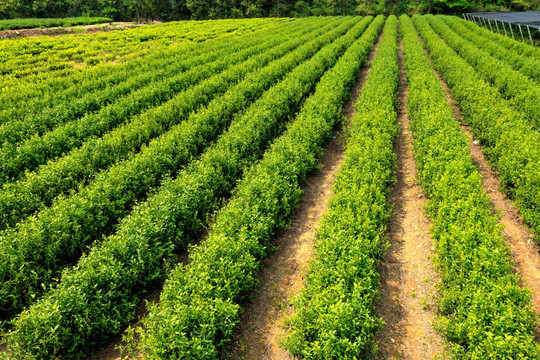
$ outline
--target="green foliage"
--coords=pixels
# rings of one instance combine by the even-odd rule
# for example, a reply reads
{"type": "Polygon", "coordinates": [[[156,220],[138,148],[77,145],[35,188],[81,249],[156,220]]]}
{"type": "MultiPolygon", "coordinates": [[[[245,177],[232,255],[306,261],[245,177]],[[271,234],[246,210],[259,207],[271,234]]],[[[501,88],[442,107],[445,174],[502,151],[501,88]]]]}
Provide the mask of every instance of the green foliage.
{"type": "MultiPolygon", "coordinates": [[[[248,106],[250,96],[256,97],[266,88],[285,76],[283,80],[266,92],[243,114],[235,119],[230,127],[202,156],[180,172],[175,180],[168,181],[152,196],[122,221],[117,232],[92,249],[73,270],[64,272],[59,287],[45,295],[44,299],[19,316],[9,338],[11,350],[20,357],[26,354],[48,358],[61,354],[69,358],[79,358],[103,338],[117,333],[131,318],[139,296],[164,277],[175,258],[173,251],[183,250],[198,237],[201,230],[207,226],[208,214],[218,208],[222,198],[228,196],[243,173],[262,153],[269,142],[283,130],[285,121],[293,114],[333,59],[322,57],[329,52],[324,50],[310,60],[302,62],[353,26],[357,19],[343,19],[336,21],[313,19],[307,23],[325,25],[303,35],[292,32],[282,37],[283,44],[269,51],[278,59],[259,71],[253,71],[251,75],[206,111],[196,113],[192,118],[206,121],[186,122],[182,132],[176,132],[175,144],[182,152],[189,156],[189,146],[183,150],[182,142],[192,143],[198,141],[198,134],[191,128],[200,127],[202,145],[210,145],[208,134],[227,126],[224,120],[215,119],[231,106],[248,106]],[[282,57],[278,56],[295,44],[300,48],[282,57]]],[[[261,63],[261,58],[254,58],[252,62],[261,63]]],[[[267,33],[268,41],[276,33],[267,33]]]]}
{"type": "MultiPolygon", "coordinates": [[[[135,202],[145,199],[147,193],[159,184],[167,174],[174,175],[186,163],[206,146],[230,120],[231,116],[249,103],[241,97],[253,98],[275,78],[270,77],[238,92],[231,90],[233,97],[227,96],[212,103],[210,108],[190,117],[186,123],[175,127],[193,111],[227,89],[247,74],[281,55],[299,42],[280,46],[243,62],[246,58],[276,45],[276,41],[269,39],[263,43],[240,51],[222,59],[225,64],[234,65],[228,71],[212,76],[188,91],[178,94],[173,101],[151,111],[126,127],[120,128],[101,140],[91,143],[73,156],[64,158],[55,166],[50,166],[41,178],[26,185],[32,185],[43,193],[50,186],[39,180],[49,180],[53,196],[55,186],[76,185],[79,179],[76,175],[89,177],[99,170],[101,164],[115,163],[117,152],[121,152],[122,147],[129,147],[166,129],[171,130],[145,147],[134,157],[124,162],[120,161],[110,169],[97,175],[95,179],[73,196],[58,199],[52,205],[8,232],[1,238],[0,252],[4,254],[0,273],[5,282],[0,288],[3,308],[8,308],[12,312],[35,300],[35,295],[44,291],[42,284],[49,284],[68,263],[79,257],[88,245],[102,236],[112,232],[117,221],[129,213],[135,202]],[[16,264],[25,264],[22,269],[16,264]],[[26,264],[33,258],[32,264],[26,264]],[[22,287],[25,291],[16,290],[22,287]]],[[[17,193],[6,196],[8,209],[9,202],[17,199],[28,207],[34,206],[31,201],[36,196],[23,185],[17,193]]]]}
{"type": "MultiPolygon", "coordinates": [[[[516,55],[525,57],[524,59],[540,62],[540,49],[537,47],[533,47],[521,41],[513,40],[509,35],[508,37],[504,35],[504,30],[499,27],[500,35],[483,27],[478,26],[473,22],[460,20],[460,23],[469,29],[470,31],[478,33],[482,37],[488,39],[493,42],[512,52],[516,55]]],[[[510,30],[506,27],[507,31],[510,30]]]]}
{"type": "Polygon", "coordinates": [[[383,13],[387,13],[389,10],[389,4],[388,0],[375,0],[377,1],[369,0],[359,0],[357,4],[356,11],[360,14],[365,14],[374,15],[383,13]]]}
{"type": "Polygon", "coordinates": [[[149,27],[132,30],[127,37],[118,37],[119,31],[105,34],[96,42],[88,44],[85,40],[96,37],[60,37],[46,40],[20,39],[10,42],[9,47],[0,47],[0,53],[6,60],[0,64],[0,71],[5,74],[1,82],[4,87],[0,89],[0,125],[10,127],[9,122],[30,123],[28,127],[19,126],[12,133],[23,131],[28,134],[39,133],[39,129],[34,129],[34,117],[41,118],[45,115],[54,117],[61,116],[71,119],[86,111],[90,112],[98,110],[102,98],[101,94],[110,94],[111,89],[105,88],[136,79],[144,79],[147,72],[154,74],[159,81],[165,69],[181,59],[201,55],[206,51],[196,44],[201,41],[206,41],[209,49],[225,49],[241,36],[266,32],[279,25],[281,20],[248,20],[243,25],[223,22],[211,24],[207,22],[184,22],[181,27],[176,23],[153,28],[149,27]],[[84,63],[87,56],[94,55],[98,48],[100,52],[114,51],[103,59],[103,63],[98,66],[82,66],[79,72],[72,68],[59,71],[48,71],[40,66],[41,61],[84,63]],[[139,38],[150,31],[156,36],[156,40],[143,46],[156,49],[151,53],[141,53],[140,48],[142,43],[139,38]],[[22,70],[38,66],[37,75],[21,74],[22,70]],[[51,107],[63,107],[65,111],[74,113],[61,115],[59,109],[52,110],[51,107]],[[113,66],[106,61],[110,59],[120,63],[113,66]],[[179,38],[189,41],[188,43],[178,43],[179,38]],[[154,66],[152,72],[147,66],[154,66]],[[124,63],[123,55],[128,57],[124,63]],[[162,46],[165,41],[170,45],[162,46]],[[133,54],[129,56],[123,54],[128,53],[133,54]]]}
{"type": "MultiPolygon", "coordinates": [[[[431,16],[426,18],[436,32],[444,38],[447,44],[459,54],[470,64],[487,80],[495,86],[503,97],[511,101],[516,110],[523,112],[528,121],[536,128],[540,130],[540,85],[524,75],[520,72],[515,70],[507,63],[492,56],[487,52],[473,45],[470,41],[466,40],[444,23],[442,18],[431,16]]],[[[540,70],[540,64],[536,63],[538,69],[540,70]]]]}
{"type": "MultiPolygon", "coordinates": [[[[501,44],[488,38],[478,31],[473,30],[464,25],[466,21],[455,17],[445,16],[441,19],[458,34],[465,38],[479,48],[500,60],[515,70],[520,72],[540,84],[540,62],[526,56],[522,56],[514,51],[507,49],[501,44]]],[[[483,70],[495,83],[507,84],[500,87],[504,88],[508,87],[509,93],[503,92],[503,96],[508,95],[513,98],[518,93],[519,86],[524,91],[524,95],[529,97],[532,95],[528,89],[535,89],[528,79],[523,79],[523,77],[511,72],[505,75],[508,78],[504,80],[499,79],[503,74],[496,75],[488,69],[483,70]],[[524,80],[526,84],[514,84],[520,80],[524,80]]],[[[489,61],[490,65],[497,67],[501,73],[507,71],[502,65],[489,61]]],[[[528,104],[529,111],[532,110],[528,104]]],[[[521,101],[527,101],[525,98],[521,101]]]]}
{"type": "MultiPolygon", "coordinates": [[[[537,359],[540,355],[540,348],[533,337],[538,318],[531,306],[530,291],[519,286],[519,279],[513,272],[509,251],[496,218],[493,214],[489,197],[484,191],[481,176],[471,158],[467,141],[454,117],[440,81],[434,73],[409,17],[403,15],[400,19],[403,38],[404,60],[409,88],[407,105],[412,122],[415,154],[422,185],[429,198],[427,209],[432,222],[431,232],[436,244],[438,266],[441,276],[440,295],[440,328],[451,344],[451,349],[456,359],[537,359]]],[[[483,99],[482,111],[484,126],[497,120],[486,117],[489,108],[498,108],[497,92],[479,88],[489,86],[432,31],[425,17],[415,16],[414,21],[424,41],[436,68],[449,83],[453,94],[464,111],[465,118],[469,119],[470,111],[478,105],[468,99],[483,99]]]]}
{"type": "MultiPolygon", "coordinates": [[[[289,333],[285,340],[285,346],[295,357],[307,359],[353,359],[375,351],[374,335],[382,323],[374,314],[374,307],[379,291],[379,262],[385,252],[384,241],[387,221],[391,214],[391,207],[388,201],[389,187],[394,181],[395,156],[393,152],[393,141],[398,132],[395,109],[399,79],[398,64],[397,19],[392,15],[387,21],[373,64],[356,105],[356,113],[347,129],[347,148],[344,161],[337,177],[327,215],[323,218],[318,232],[314,259],[309,265],[303,288],[293,303],[295,312],[287,322],[289,333]]],[[[367,48],[355,57],[362,63],[367,55],[367,48]]]]}
{"type": "Polygon", "coordinates": [[[511,0],[511,7],[519,11],[532,11],[539,10],[540,8],[540,0],[511,0]]]}
{"type": "MultiPolygon", "coordinates": [[[[186,59],[182,54],[170,54],[170,57],[161,57],[155,60],[145,59],[144,64],[137,60],[136,67],[131,66],[132,72],[116,71],[111,76],[98,79],[91,79],[97,91],[89,91],[85,94],[74,92],[77,96],[71,96],[50,104],[45,103],[41,101],[33,106],[30,113],[19,108],[15,108],[10,112],[1,113],[1,118],[4,122],[0,127],[0,142],[6,147],[6,143],[13,144],[18,144],[36,134],[40,136],[64,124],[98,111],[117,101],[127,101],[122,98],[142,88],[168,81],[179,72],[187,71],[194,67],[201,68],[201,65],[214,62],[218,55],[215,51],[208,54],[204,54],[200,56],[186,59]]],[[[163,100],[167,100],[166,95],[163,100]]]]}
{"type": "Polygon", "coordinates": [[[6,4],[0,7],[0,17],[27,17],[88,15],[97,16],[109,16],[115,19],[144,21],[157,18],[166,20],[236,18],[272,16],[276,17],[289,16],[298,17],[328,15],[351,15],[356,14],[365,15],[399,13],[455,13],[477,11],[540,10],[540,0],[279,0],[115,0],[5,0],[6,4]]]}
{"type": "MultiPolygon", "coordinates": [[[[439,45],[442,41],[435,35],[431,35],[429,45],[434,42],[438,45],[437,50],[433,55],[435,63],[439,70],[452,88],[453,94],[460,105],[467,121],[473,129],[477,138],[482,142],[485,154],[499,172],[502,185],[509,196],[515,200],[525,220],[536,232],[540,234],[540,214],[538,210],[540,206],[540,173],[537,165],[540,161],[540,149],[537,145],[540,141],[540,132],[531,126],[522,112],[515,109],[512,103],[502,97],[497,88],[486,83],[476,71],[463,59],[447,46],[439,45]],[[453,61],[442,61],[443,54],[453,61]]],[[[423,26],[429,34],[434,33],[428,25],[423,26]]],[[[427,21],[422,18],[418,18],[423,23],[427,21]]],[[[510,44],[514,46],[516,42],[511,40],[510,44]]],[[[530,55],[538,55],[533,50],[530,55]]],[[[497,37],[501,35],[492,34],[497,37]]]]}
{"type": "Polygon", "coordinates": [[[453,11],[466,12],[470,12],[476,9],[477,3],[469,0],[433,0],[432,5],[436,10],[440,12],[453,11]]]}
{"type": "Polygon", "coordinates": [[[195,21],[149,26],[131,30],[110,32],[105,34],[26,38],[0,41],[0,74],[0,108],[5,119],[11,119],[12,112],[25,113],[31,111],[33,103],[26,105],[28,101],[44,97],[43,101],[53,104],[57,102],[57,98],[62,96],[64,90],[78,92],[79,96],[86,93],[84,86],[78,87],[81,83],[90,84],[93,76],[96,82],[103,81],[100,75],[122,69],[125,62],[136,62],[172,55],[179,52],[189,51],[196,46],[198,42],[209,41],[213,43],[221,39],[233,38],[289,20],[279,19],[253,19],[240,22],[228,20],[219,22],[195,21]],[[89,65],[89,59],[98,60],[98,65],[89,65]],[[172,46],[164,45],[163,40],[170,42],[172,46]]]}
{"type": "Polygon", "coordinates": [[[323,152],[322,146],[330,135],[335,124],[342,120],[341,106],[348,96],[360,67],[357,57],[369,52],[384,21],[383,16],[376,18],[360,39],[355,39],[368,23],[363,21],[346,35],[322,51],[312,59],[313,65],[323,63],[329,66],[338,61],[320,80],[313,95],[308,99],[285,134],[275,141],[259,163],[250,169],[238,186],[232,199],[219,213],[208,237],[202,245],[192,250],[189,265],[175,268],[166,283],[158,306],[152,306],[142,334],[141,349],[146,359],[178,358],[203,359],[217,359],[219,349],[230,340],[231,334],[238,321],[239,301],[246,300],[257,281],[257,273],[261,259],[268,250],[271,238],[278,230],[286,227],[291,213],[298,203],[302,192],[300,186],[309,172],[315,169],[323,152]],[[340,55],[349,47],[346,53],[337,61],[340,55]]]}
{"type": "MultiPolygon", "coordinates": [[[[182,72],[182,64],[173,64],[161,79],[154,77],[155,71],[150,71],[139,78],[139,83],[134,83],[131,89],[125,88],[126,96],[117,96],[114,102],[93,113],[88,113],[82,118],[77,121],[69,121],[62,125],[60,120],[57,124],[51,119],[47,118],[43,119],[57,126],[53,131],[47,132],[42,136],[29,137],[20,143],[4,142],[0,147],[0,184],[19,178],[27,170],[32,170],[52,159],[57,158],[80,146],[90,137],[99,137],[116,127],[125,123],[133,117],[150,108],[158,106],[176,96],[178,92],[184,90],[196,94],[188,100],[205,99],[206,95],[194,93],[189,87],[229,65],[225,58],[206,64],[203,57],[195,60],[194,68],[183,68],[190,71],[182,72]]],[[[19,123],[20,128],[26,126],[26,121],[19,123]]],[[[60,116],[69,115],[64,113],[60,116]]]]}
{"type": "MultiPolygon", "coordinates": [[[[168,59],[173,65],[158,78],[166,78],[183,71],[181,77],[189,79],[195,73],[195,81],[203,76],[210,76],[208,80],[188,90],[175,94],[171,100],[132,119],[124,125],[116,128],[99,139],[86,142],[79,148],[53,162],[39,168],[37,172],[25,172],[20,181],[5,184],[0,194],[0,230],[13,225],[41,207],[50,206],[56,196],[67,193],[92,178],[97,173],[116,163],[125,160],[133,153],[140,150],[148,141],[169,130],[187,117],[190,111],[226,90],[232,84],[248,72],[250,68],[258,66],[257,62],[253,60],[246,64],[241,62],[249,57],[276,44],[271,41],[260,43],[261,34],[257,33],[244,38],[242,42],[234,41],[218,42],[215,49],[209,44],[198,51],[168,59]],[[231,56],[223,56],[223,50],[228,50],[231,56]],[[231,67],[232,70],[219,73],[231,67]]],[[[148,69],[139,79],[147,77],[151,73],[150,79],[156,79],[156,71],[149,71],[160,67],[160,62],[150,62],[146,64],[140,64],[139,70],[148,69]]],[[[308,30],[312,25],[307,22],[287,27],[277,33],[294,31],[296,27],[303,26],[308,30]]],[[[73,109],[73,105],[66,104],[59,109],[73,109]]],[[[271,52],[256,59],[267,60],[271,52]]],[[[127,81],[128,87],[133,85],[132,81],[127,81]]],[[[20,123],[30,123],[29,118],[20,123]]],[[[43,119],[40,113],[37,119],[43,119]]],[[[124,87],[120,84],[115,89],[124,87]]],[[[110,95],[112,91],[105,91],[110,95]]]]}
{"type": "MultiPolygon", "coordinates": [[[[141,348],[148,358],[215,358],[238,322],[239,304],[248,299],[256,281],[261,258],[270,250],[272,236],[286,225],[301,195],[301,185],[308,173],[316,167],[334,125],[343,119],[341,107],[385,20],[381,18],[340,18],[198,21],[165,24],[108,34],[0,41],[0,165],[3,185],[0,194],[0,309],[2,320],[18,315],[4,338],[8,347],[2,357],[17,359],[80,359],[128,325],[141,298],[168,277],[160,304],[153,307],[142,334],[141,348]],[[191,262],[172,271],[178,253],[190,248],[191,262]],[[210,225],[210,236],[200,247],[190,247],[210,225]],[[76,62],[87,62],[80,70],[72,67],[76,62]],[[232,196],[231,201],[214,217],[216,211],[232,196]]],[[[536,321],[527,291],[520,288],[489,202],[437,78],[433,74],[409,18],[401,20],[410,93],[409,105],[422,184],[430,196],[429,208],[443,276],[440,326],[451,342],[456,358],[538,358],[538,345],[531,340],[536,321]]],[[[386,199],[395,160],[391,147],[396,131],[394,104],[397,84],[395,19],[391,16],[349,132],[347,156],[335,187],[336,196],[320,230],[316,259],[307,281],[311,284],[297,302],[298,316],[289,323],[293,332],[287,343],[299,357],[351,358],[374,350],[373,335],[381,323],[372,313],[378,285],[377,263],[384,251],[384,225],[391,211],[386,199]]],[[[540,133],[517,106],[516,99],[537,99],[526,91],[532,81],[538,50],[478,28],[480,40],[473,36],[474,25],[451,18],[415,17],[433,59],[504,183],[528,222],[539,231],[540,133]],[[500,76],[478,62],[471,42],[484,50],[490,65],[511,75],[500,76]],[[430,21],[466,59],[461,58],[431,30],[430,21]],[[498,88],[486,83],[469,62],[483,71],[498,88]],[[468,40],[462,39],[449,28],[458,29],[468,40]]],[[[346,3],[284,2],[278,11],[341,12],[346,3]]],[[[262,1],[248,11],[272,11],[273,5],[262,1]]],[[[233,8],[230,16],[243,16],[233,8]]]]}

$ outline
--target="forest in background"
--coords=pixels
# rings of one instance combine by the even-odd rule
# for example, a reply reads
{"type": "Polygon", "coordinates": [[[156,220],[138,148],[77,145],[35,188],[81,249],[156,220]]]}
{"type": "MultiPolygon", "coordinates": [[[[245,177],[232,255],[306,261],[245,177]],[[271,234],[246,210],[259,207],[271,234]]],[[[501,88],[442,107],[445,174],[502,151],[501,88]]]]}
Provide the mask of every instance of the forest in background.
{"type": "Polygon", "coordinates": [[[540,0],[0,0],[0,19],[35,17],[39,18],[48,17],[104,16],[120,21],[170,20],[264,17],[292,17],[338,15],[360,15],[416,13],[441,13],[458,14],[464,12],[521,10],[540,10],[540,0]]]}

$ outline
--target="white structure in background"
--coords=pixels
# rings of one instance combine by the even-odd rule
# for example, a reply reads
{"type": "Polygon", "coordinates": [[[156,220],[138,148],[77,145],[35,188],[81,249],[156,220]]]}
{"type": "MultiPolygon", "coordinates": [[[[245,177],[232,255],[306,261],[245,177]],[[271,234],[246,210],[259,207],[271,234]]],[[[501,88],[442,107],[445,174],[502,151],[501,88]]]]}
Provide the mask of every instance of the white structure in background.
{"type": "Polygon", "coordinates": [[[481,26],[489,27],[493,32],[492,20],[494,21],[497,32],[500,33],[499,24],[501,25],[506,36],[508,36],[505,24],[507,24],[511,34],[515,41],[515,35],[511,25],[516,25],[519,29],[523,42],[525,42],[525,38],[523,32],[522,27],[526,27],[532,45],[534,46],[531,33],[531,29],[537,29],[540,33],[540,11],[532,11],[530,12],[502,12],[480,13],[469,13],[463,14],[464,19],[474,22],[481,26]]]}

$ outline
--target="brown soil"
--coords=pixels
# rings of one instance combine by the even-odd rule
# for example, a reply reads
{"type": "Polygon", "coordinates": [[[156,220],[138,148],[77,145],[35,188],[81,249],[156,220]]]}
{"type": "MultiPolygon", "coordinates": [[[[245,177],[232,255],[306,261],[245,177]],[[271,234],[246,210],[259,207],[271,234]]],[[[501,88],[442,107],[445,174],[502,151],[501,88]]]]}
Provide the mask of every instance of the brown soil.
{"type": "Polygon", "coordinates": [[[375,357],[377,359],[432,359],[443,351],[443,343],[439,335],[433,328],[433,323],[436,316],[432,305],[436,296],[435,284],[440,280],[432,264],[434,254],[433,243],[429,230],[430,224],[423,211],[426,202],[420,186],[417,181],[417,170],[413,156],[412,137],[406,105],[408,89],[403,69],[402,44],[400,43],[399,61],[400,65],[400,81],[398,118],[402,132],[396,141],[394,150],[397,155],[397,183],[392,191],[390,199],[393,204],[393,216],[389,223],[388,232],[390,246],[381,265],[382,301],[376,306],[376,312],[386,323],[378,336],[379,350],[375,357]]]}
{"type": "MultiPolygon", "coordinates": [[[[344,157],[343,130],[338,130],[326,149],[321,168],[309,177],[299,206],[293,215],[290,227],[279,234],[273,243],[278,248],[275,252],[263,260],[262,267],[259,277],[259,284],[254,294],[252,302],[246,306],[241,316],[239,329],[235,332],[231,346],[224,351],[230,355],[222,355],[228,359],[268,359],[281,360],[292,359],[289,353],[279,347],[279,339],[285,332],[283,325],[286,317],[293,311],[290,301],[298,292],[302,286],[307,264],[311,261],[314,245],[314,237],[321,219],[327,211],[329,199],[332,195],[332,188],[344,157]]],[[[344,106],[343,113],[350,120],[355,113],[354,107],[366,78],[380,39],[380,35],[368,57],[366,66],[360,73],[358,79],[351,92],[351,100],[344,106]]]]}
{"type": "MultiPolygon", "coordinates": [[[[536,312],[540,314],[540,256],[537,246],[534,241],[534,233],[524,222],[512,200],[508,199],[504,193],[500,191],[501,187],[497,172],[490,168],[482,152],[482,148],[479,142],[475,140],[472,131],[464,123],[460,109],[451,95],[451,91],[448,85],[434,68],[436,74],[443,86],[446,97],[453,110],[454,117],[460,122],[462,131],[468,139],[470,144],[470,153],[473,160],[482,176],[484,189],[490,198],[494,211],[500,215],[499,223],[504,227],[502,233],[509,247],[514,265],[514,272],[520,276],[522,285],[530,289],[532,294],[532,303],[536,312]]],[[[535,332],[536,341],[540,341],[540,324],[538,325],[535,332]]]]}
{"type": "Polygon", "coordinates": [[[0,39],[9,39],[26,37],[55,36],[78,33],[92,33],[135,28],[143,25],[144,24],[139,24],[127,22],[115,22],[109,23],[88,25],[69,27],[63,27],[27,29],[7,30],[0,31],[0,39]]]}

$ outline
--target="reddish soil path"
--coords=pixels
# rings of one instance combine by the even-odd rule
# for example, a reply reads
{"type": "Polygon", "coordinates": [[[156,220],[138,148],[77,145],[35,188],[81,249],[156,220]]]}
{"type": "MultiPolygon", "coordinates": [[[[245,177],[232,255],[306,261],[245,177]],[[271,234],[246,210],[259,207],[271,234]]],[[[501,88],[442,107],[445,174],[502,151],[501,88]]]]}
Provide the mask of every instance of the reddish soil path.
{"type": "MultiPolygon", "coordinates": [[[[264,260],[259,277],[259,284],[254,294],[252,302],[245,306],[238,330],[235,334],[233,344],[225,351],[224,359],[248,359],[252,360],[265,359],[281,360],[292,359],[288,352],[279,347],[279,339],[285,332],[283,325],[285,319],[293,310],[289,302],[298,292],[302,286],[307,264],[311,261],[314,245],[314,237],[321,219],[327,211],[329,199],[332,195],[332,188],[344,157],[343,131],[339,129],[326,149],[321,168],[309,177],[304,190],[304,194],[298,208],[294,213],[290,227],[279,234],[273,243],[278,249],[264,260]]],[[[380,35],[367,59],[367,65],[360,73],[357,82],[352,90],[351,99],[344,108],[343,114],[350,120],[355,113],[354,105],[357,100],[368,73],[381,36],[380,35]]]]}
{"type": "Polygon", "coordinates": [[[397,155],[397,182],[389,198],[394,205],[393,216],[389,223],[388,232],[390,246],[381,265],[382,294],[381,301],[376,308],[377,313],[386,323],[378,337],[380,347],[375,359],[432,359],[443,351],[443,343],[439,335],[432,327],[435,317],[433,302],[436,295],[435,284],[440,280],[432,264],[433,250],[433,242],[429,230],[430,223],[424,214],[425,199],[420,186],[417,181],[417,170],[413,156],[412,137],[406,106],[406,99],[408,91],[405,74],[403,70],[402,45],[400,42],[400,83],[398,113],[398,119],[401,129],[401,133],[396,141],[394,150],[397,155]]]}

